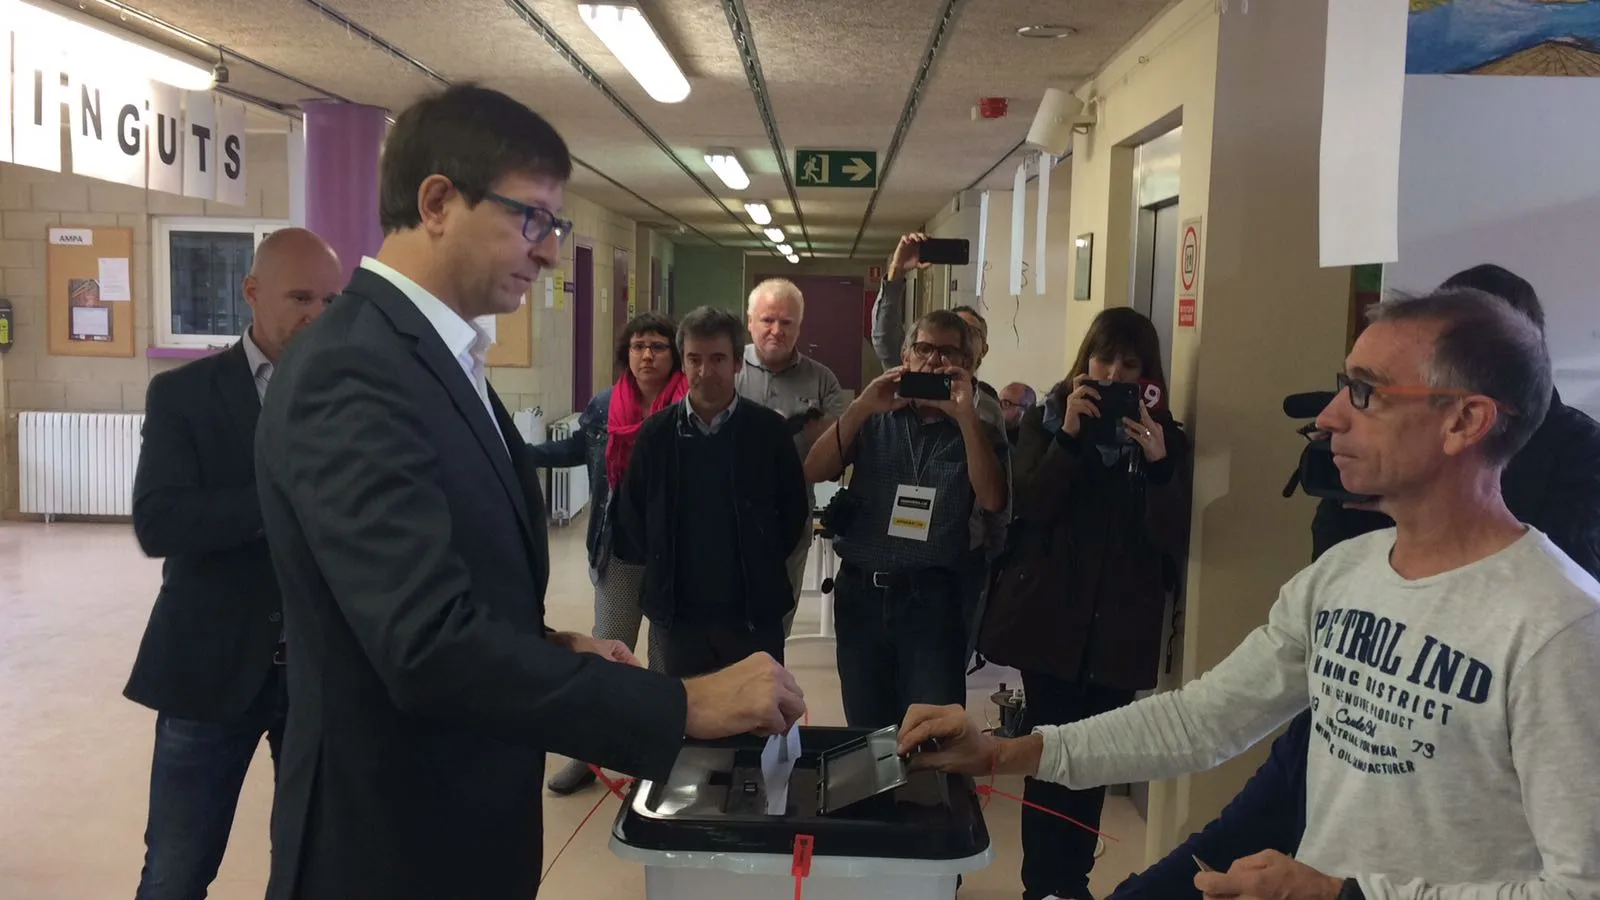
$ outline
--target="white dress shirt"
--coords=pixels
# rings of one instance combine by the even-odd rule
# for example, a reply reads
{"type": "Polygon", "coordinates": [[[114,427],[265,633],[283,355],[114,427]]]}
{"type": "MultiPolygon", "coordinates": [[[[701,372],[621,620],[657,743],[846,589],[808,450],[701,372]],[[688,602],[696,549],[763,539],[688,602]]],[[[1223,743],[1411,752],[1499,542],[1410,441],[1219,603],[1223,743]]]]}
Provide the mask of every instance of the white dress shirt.
{"type": "Polygon", "coordinates": [[[416,282],[387,265],[369,257],[363,257],[359,266],[387,280],[404,294],[429,322],[460,366],[479,397],[496,431],[505,440],[489,399],[487,380],[487,352],[492,340],[482,327],[464,318],[416,282]]]}
{"type": "Polygon", "coordinates": [[[275,368],[273,364],[254,341],[251,333],[253,326],[246,329],[242,339],[246,356],[254,381],[259,400],[263,400],[275,368]]]}

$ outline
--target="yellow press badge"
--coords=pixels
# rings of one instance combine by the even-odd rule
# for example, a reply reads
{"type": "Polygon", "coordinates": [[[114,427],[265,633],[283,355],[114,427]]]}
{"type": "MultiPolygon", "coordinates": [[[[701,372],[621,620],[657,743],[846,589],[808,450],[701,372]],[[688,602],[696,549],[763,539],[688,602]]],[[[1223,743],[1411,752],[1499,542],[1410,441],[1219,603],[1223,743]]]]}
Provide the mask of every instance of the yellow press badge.
{"type": "Polygon", "coordinates": [[[936,493],[935,488],[901,484],[897,489],[889,520],[888,532],[890,536],[926,542],[929,538],[932,515],[936,493]]]}

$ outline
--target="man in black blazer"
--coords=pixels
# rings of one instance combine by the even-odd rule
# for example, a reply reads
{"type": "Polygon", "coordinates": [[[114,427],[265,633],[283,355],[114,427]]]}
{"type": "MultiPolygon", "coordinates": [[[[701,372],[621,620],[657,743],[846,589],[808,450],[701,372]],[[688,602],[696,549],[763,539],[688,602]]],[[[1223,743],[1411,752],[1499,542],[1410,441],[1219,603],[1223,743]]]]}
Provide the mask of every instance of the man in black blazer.
{"type": "Polygon", "coordinates": [[[141,547],[149,556],[165,558],[161,587],[124,695],[157,711],[144,865],[136,900],[187,900],[204,897],[224,854],[240,789],[263,734],[277,762],[285,715],[280,596],[263,530],[253,457],[256,422],[274,367],[292,335],[316,318],[339,289],[344,274],[329,245],[307,230],[292,228],[274,232],[258,246],[242,291],[254,314],[243,338],[228,350],[156,376],[148,385],[142,447],[134,482],[133,527],[141,547]]]}
{"type": "Polygon", "coordinates": [[[656,779],[669,775],[683,738],[784,731],[804,713],[804,701],[789,674],[764,654],[704,678],[680,681],[639,668],[623,644],[546,628],[543,601],[549,571],[542,500],[526,446],[484,375],[488,336],[475,319],[514,311],[544,269],[555,266],[571,224],[557,217],[572,164],[564,141],[543,119],[502,93],[460,84],[403,111],[386,141],[380,171],[382,246],[376,259],[364,259],[343,296],[290,348],[264,408],[258,436],[258,477],[266,529],[284,597],[289,657],[289,719],[274,810],[272,900],[530,900],[541,878],[541,789],[545,750],[656,779]]]}

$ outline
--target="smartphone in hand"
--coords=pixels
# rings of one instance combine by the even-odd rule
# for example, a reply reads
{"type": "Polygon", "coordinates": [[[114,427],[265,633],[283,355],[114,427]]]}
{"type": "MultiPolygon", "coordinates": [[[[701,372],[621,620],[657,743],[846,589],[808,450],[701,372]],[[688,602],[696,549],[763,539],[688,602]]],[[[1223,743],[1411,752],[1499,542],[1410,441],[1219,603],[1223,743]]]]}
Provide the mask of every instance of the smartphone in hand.
{"type": "Polygon", "coordinates": [[[897,394],[900,398],[921,400],[946,401],[951,400],[953,383],[952,375],[928,372],[906,372],[901,375],[897,388],[897,394]]]}

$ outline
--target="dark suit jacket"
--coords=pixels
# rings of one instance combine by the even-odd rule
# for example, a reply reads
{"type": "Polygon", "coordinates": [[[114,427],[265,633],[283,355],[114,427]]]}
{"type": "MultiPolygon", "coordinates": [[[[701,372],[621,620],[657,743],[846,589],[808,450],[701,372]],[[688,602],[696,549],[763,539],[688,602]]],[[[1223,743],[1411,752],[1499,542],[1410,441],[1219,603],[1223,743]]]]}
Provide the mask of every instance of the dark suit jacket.
{"type": "Polygon", "coordinates": [[[262,526],[253,459],[254,436],[260,404],[242,342],[226,351],[155,376],[148,386],[140,455],[133,490],[133,526],[138,543],[148,556],[164,558],[163,581],[124,693],[131,700],[178,718],[223,722],[240,719],[260,692],[270,671],[281,628],[280,596],[262,526]]]}
{"type": "Polygon", "coordinates": [[[569,652],[547,643],[543,600],[549,570],[539,485],[510,417],[494,398],[495,419],[519,452],[510,453],[469,380],[430,323],[398,289],[378,275],[359,269],[344,294],[293,342],[274,377],[258,430],[258,473],[264,519],[285,597],[290,707],[273,816],[273,864],[268,896],[274,900],[527,900],[536,894],[541,868],[541,783],[546,749],[658,780],[668,776],[683,738],[686,703],[681,683],[647,671],[569,652]]]}

